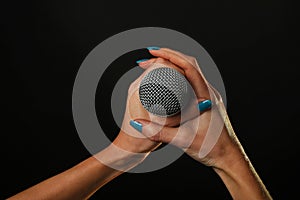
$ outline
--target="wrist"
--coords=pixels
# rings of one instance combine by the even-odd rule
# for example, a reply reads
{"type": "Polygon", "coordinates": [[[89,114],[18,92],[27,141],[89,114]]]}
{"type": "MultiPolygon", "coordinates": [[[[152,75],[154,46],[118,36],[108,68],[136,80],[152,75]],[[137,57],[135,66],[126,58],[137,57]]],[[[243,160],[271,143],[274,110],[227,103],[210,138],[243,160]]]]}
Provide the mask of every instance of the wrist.
{"type": "Polygon", "coordinates": [[[241,145],[235,136],[229,136],[228,133],[224,133],[227,135],[225,136],[228,141],[223,144],[220,151],[214,159],[215,161],[215,165],[211,167],[217,170],[229,171],[230,170],[235,166],[237,166],[241,163],[247,162],[249,160],[248,159],[241,145]]]}
{"type": "Polygon", "coordinates": [[[228,189],[234,199],[265,199],[269,200],[272,199],[269,193],[256,172],[250,161],[239,142],[234,133],[227,135],[230,140],[230,142],[227,147],[222,156],[217,159],[216,165],[212,166],[213,170],[217,173],[224,183],[228,189]]]}
{"type": "Polygon", "coordinates": [[[93,156],[97,159],[103,164],[109,167],[118,171],[122,171],[124,172],[129,170],[134,167],[140,163],[146,158],[149,153],[136,153],[125,150],[118,146],[113,143],[100,152],[93,156]]]}

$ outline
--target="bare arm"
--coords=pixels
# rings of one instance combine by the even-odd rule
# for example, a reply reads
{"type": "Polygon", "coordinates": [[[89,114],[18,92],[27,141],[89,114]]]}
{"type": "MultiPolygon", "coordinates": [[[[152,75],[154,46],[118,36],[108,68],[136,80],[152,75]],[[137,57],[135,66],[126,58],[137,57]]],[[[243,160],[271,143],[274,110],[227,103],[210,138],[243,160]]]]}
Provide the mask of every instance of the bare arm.
{"type": "Polygon", "coordinates": [[[92,195],[95,191],[108,182],[114,178],[122,173],[122,172],[115,170],[104,165],[95,158],[94,157],[90,157],[77,165],[61,173],[35,185],[9,198],[10,200],[27,199],[39,199],[37,200],[46,199],[86,199],[92,195]]]}
{"type": "MultiPolygon", "coordinates": [[[[156,142],[170,143],[184,150],[190,156],[194,159],[207,166],[212,167],[222,180],[233,198],[234,199],[248,200],[253,199],[257,200],[259,199],[268,200],[273,199],[255,170],[233,130],[221,98],[219,94],[207,81],[203,75],[195,58],[185,55],[180,52],[165,48],[157,50],[151,50],[150,53],[160,59],[164,59],[174,64],[181,69],[193,88],[196,96],[190,106],[193,108],[198,108],[200,112],[197,117],[182,124],[178,127],[162,126],[160,124],[150,123],[146,120],[142,120],[137,118],[132,119],[141,124],[141,133],[156,142]],[[192,136],[192,143],[186,141],[192,136]]],[[[157,58],[153,58],[147,61],[139,63],[140,67],[147,69],[153,63],[157,62],[157,58]]]]}
{"type": "Polygon", "coordinates": [[[63,172],[41,182],[9,198],[10,200],[23,199],[33,199],[43,200],[50,199],[87,199],[108,182],[137,165],[145,159],[150,152],[161,144],[153,141],[152,141],[145,137],[141,137],[141,134],[129,125],[130,124],[129,109],[132,116],[139,116],[146,119],[148,115],[140,104],[136,88],[139,79],[132,83],[128,91],[128,95],[126,105],[122,126],[118,135],[110,145],[95,155],[90,157],[73,167],[63,172]]]}
{"type": "Polygon", "coordinates": [[[242,146],[238,140],[231,126],[229,120],[226,124],[226,128],[222,134],[220,140],[231,140],[227,142],[229,144],[224,153],[214,159],[219,161],[215,161],[215,166],[212,166],[214,170],[219,176],[225,184],[233,199],[242,199],[249,200],[253,199],[258,200],[260,199],[265,200],[271,200],[272,198],[266,187],[253,166],[250,160],[246,154],[242,146]],[[223,139],[226,137],[228,139],[223,139]]]}
{"type": "MultiPolygon", "coordinates": [[[[40,200],[55,199],[59,200],[68,199],[80,199],[80,200],[89,198],[93,194],[100,188],[107,183],[116,177],[120,175],[125,171],[136,165],[140,161],[142,161],[142,156],[138,162],[127,165],[122,170],[118,170],[110,167],[109,166],[113,166],[120,165],[120,161],[124,162],[127,160],[131,160],[133,159],[124,154],[119,154],[118,156],[114,156],[114,150],[108,146],[107,148],[95,155],[88,158],[80,163],[69,169],[63,172],[41,182],[7,199],[10,200],[19,200],[23,199],[40,200]],[[97,159],[98,156],[102,158],[109,157],[110,159],[108,165],[104,164],[97,159]]],[[[119,140],[128,136],[121,132],[117,140],[119,140]]]]}

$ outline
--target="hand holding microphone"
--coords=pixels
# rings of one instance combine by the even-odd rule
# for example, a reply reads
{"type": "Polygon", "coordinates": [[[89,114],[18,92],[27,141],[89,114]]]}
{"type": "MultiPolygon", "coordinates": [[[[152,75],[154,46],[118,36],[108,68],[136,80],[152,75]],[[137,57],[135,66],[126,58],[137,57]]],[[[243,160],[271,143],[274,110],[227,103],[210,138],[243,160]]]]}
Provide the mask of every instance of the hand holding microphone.
{"type": "Polygon", "coordinates": [[[61,198],[69,199],[80,198],[84,199],[88,198],[98,189],[116,177],[140,163],[163,142],[172,144],[182,149],[190,156],[196,160],[212,168],[220,177],[229,191],[233,199],[263,199],[268,200],[272,199],[245,153],[232,128],[220,95],[205,79],[195,59],[191,57],[170,49],[151,48],[150,53],[156,57],[144,62],[139,62],[139,66],[145,69],[144,73],[132,83],[128,90],[127,102],[121,130],[113,143],[93,156],[83,161],[79,164],[61,173],[27,189],[11,197],[10,199],[30,199],[34,198],[45,199],[57,198],[59,193],[61,198]]]}
{"type": "MultiPolygon", "coordinates": [[[[204,162],[205,156],[199,154],[204,139],[207,134],[211,119],[212,111],[217,120],[213,120],[219,128],[219,131],[223,131],[223,125],[220,114],[215,109],[211,110],[212,101],[218,102],[222,100],[216,100],[221,97],[211,88],[203,76],[195,59],[178,52],[169,49],[151,50],[150,53],[157,57],[140,63],[138,65],[146,70],[145,74],[140,82],[139,93],[140,100],[145,109],[153,115],[151,122],[149,119],[133,118],[130,124],[137,130],[150,139],[157,142],[170,143],[183,149],[191,156],[200,162],[204,162]],[[159,67],[152,69],[157,63],[166,65],[168,68],[159,67]],[[160,123],[160,118],[162,121],[165,117],[165,124],[160,123]],[[183,118],[182,123],[178,123],[180,118],[183,118]]],[[[218,138],[214,137],[215,142],[218,138]]],[[[203,153],[208,155],[208,152],[203,153]]]]}
{"type": "MultiPolygon", "coordinates": [[[[184,105],[184,111],[196,107],[201,112],[196,116],[191,118],[178,126],[160,125],[162,124],[137,118],[133,118],[130,122],[131,126],[151,140],[157,142],[170,143],[184,150],[189,156],[203,164],[211,167],[220,177],[234,199],[272,199],[265,186],[256,172],[238,139],[231,125],[224,105],[221,96],[215,88],[205,79],[195,58],[186,55],[180,52],[165,48],[160,49],[150,50],[150,52],[155,58],[139,63],[139,66],[147,70],[154,63],[162,61],[172,63],[186,78],[191,85],[196,97],[196,101],[187,101],[189,105],[184,105]]],[[[148,111],[156,114],[160,114],[160,107],[155,106],[148,111]]],[[[166,106],[167,114],[159,117],[168,119],[168,111],[170,103],[167,101],[166,106]]],[[[175,94],[179,91],[179,98],[178,102],[181,102],[180,97],[184,90],[176,88],[175,94]]],[[[172,99],[170,105],[177,105],[172,99]]],[[[149,95],[151,104],[153,100],[152,95],[149,95]]],[[[148,99],[144,106],[147,110],[148,99]]],[[[144,105],[144,95],[142,95],[142,102],[144,105]]],[[[158,88],[154,86],[154,92],[158,88]]],[[[159,99],[164,99],[159,95],[159,99]]]]}

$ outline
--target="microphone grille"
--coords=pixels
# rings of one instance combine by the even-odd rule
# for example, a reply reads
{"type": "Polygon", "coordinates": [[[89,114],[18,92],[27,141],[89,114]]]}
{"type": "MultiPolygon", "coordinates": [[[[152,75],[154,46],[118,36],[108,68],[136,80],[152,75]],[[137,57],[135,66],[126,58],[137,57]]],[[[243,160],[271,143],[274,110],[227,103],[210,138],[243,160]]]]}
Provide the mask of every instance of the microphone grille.
{"type": "Polygon", "coordinates": [[[152,70],[145,75],[141,81],[139,89],[139,93],[140,101],[144,108],[151,113],[159,116],[166,117],[174,115],[180,112],[187,102],[189,97],[188,92],[188,82],[184,76],[176,70],[172,68],[165,67],[161,67],[152,70]]]}

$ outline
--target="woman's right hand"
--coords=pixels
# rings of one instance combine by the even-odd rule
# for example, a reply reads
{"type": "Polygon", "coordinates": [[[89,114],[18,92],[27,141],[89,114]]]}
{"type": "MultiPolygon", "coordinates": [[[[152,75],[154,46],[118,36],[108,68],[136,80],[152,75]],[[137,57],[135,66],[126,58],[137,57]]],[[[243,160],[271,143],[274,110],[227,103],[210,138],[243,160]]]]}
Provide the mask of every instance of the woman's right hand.
{"type": "MultiPolygon", "coordinates": [[[[150,53],[155,56],[167,60],[182,69],[185,76],[188,80],[194,90],[197,100],[189,106],[196,107],[200,110],[200,114],[193,118],[184,122],[177,127],[164,126],[151,122],[138,119],[142,126],[141,133],[150,139],[157,142],[170,143],[184,150],[191,157],[207,166],[211,166],[220,177],[228,189],[233,199],[261,199],[270,200],[272,198],[251,163],[244,151],[235,134],[228,118],[224,104],[220,95],[208,82],[203,75],[195,58],[183,54],[177,51],[165,48],[157,50],[151,50],[150,53]]],[[[154,59],[140,63],[140,67],[147,68],[154,59]]]]}
{"type": "MultiPolygon", "coordinates": [[[[150,53],[155,56],[169,61],[177,66],[182,72],[190,83],[193,89],[197,99],[189,105],[199,109],[200,112],[198,116],[185,122],[177,127],[164,126],[144,120],[138,119],[136,120],[143,125],[142,134],[146,136],[152,140],[157,142],[170,143],[184,150],[189,155],[196,160],[206,165],[210,166],[219,167],[218,162],[220,158],[224,158],[224,154],[228,152],[230,147],[234,147],[232,139],[224,127],[224,115],[222,116],[220,112],[220,108],[224,111],[224,106],[220,95],[207,81],[203,75],[195,58],[186,55],[170,49],[162,48],[159,50],[151,50],[150,53]]],[[[143,68],[146,69],[154,62],[156,58],[138,64],[143,68]]]]}

